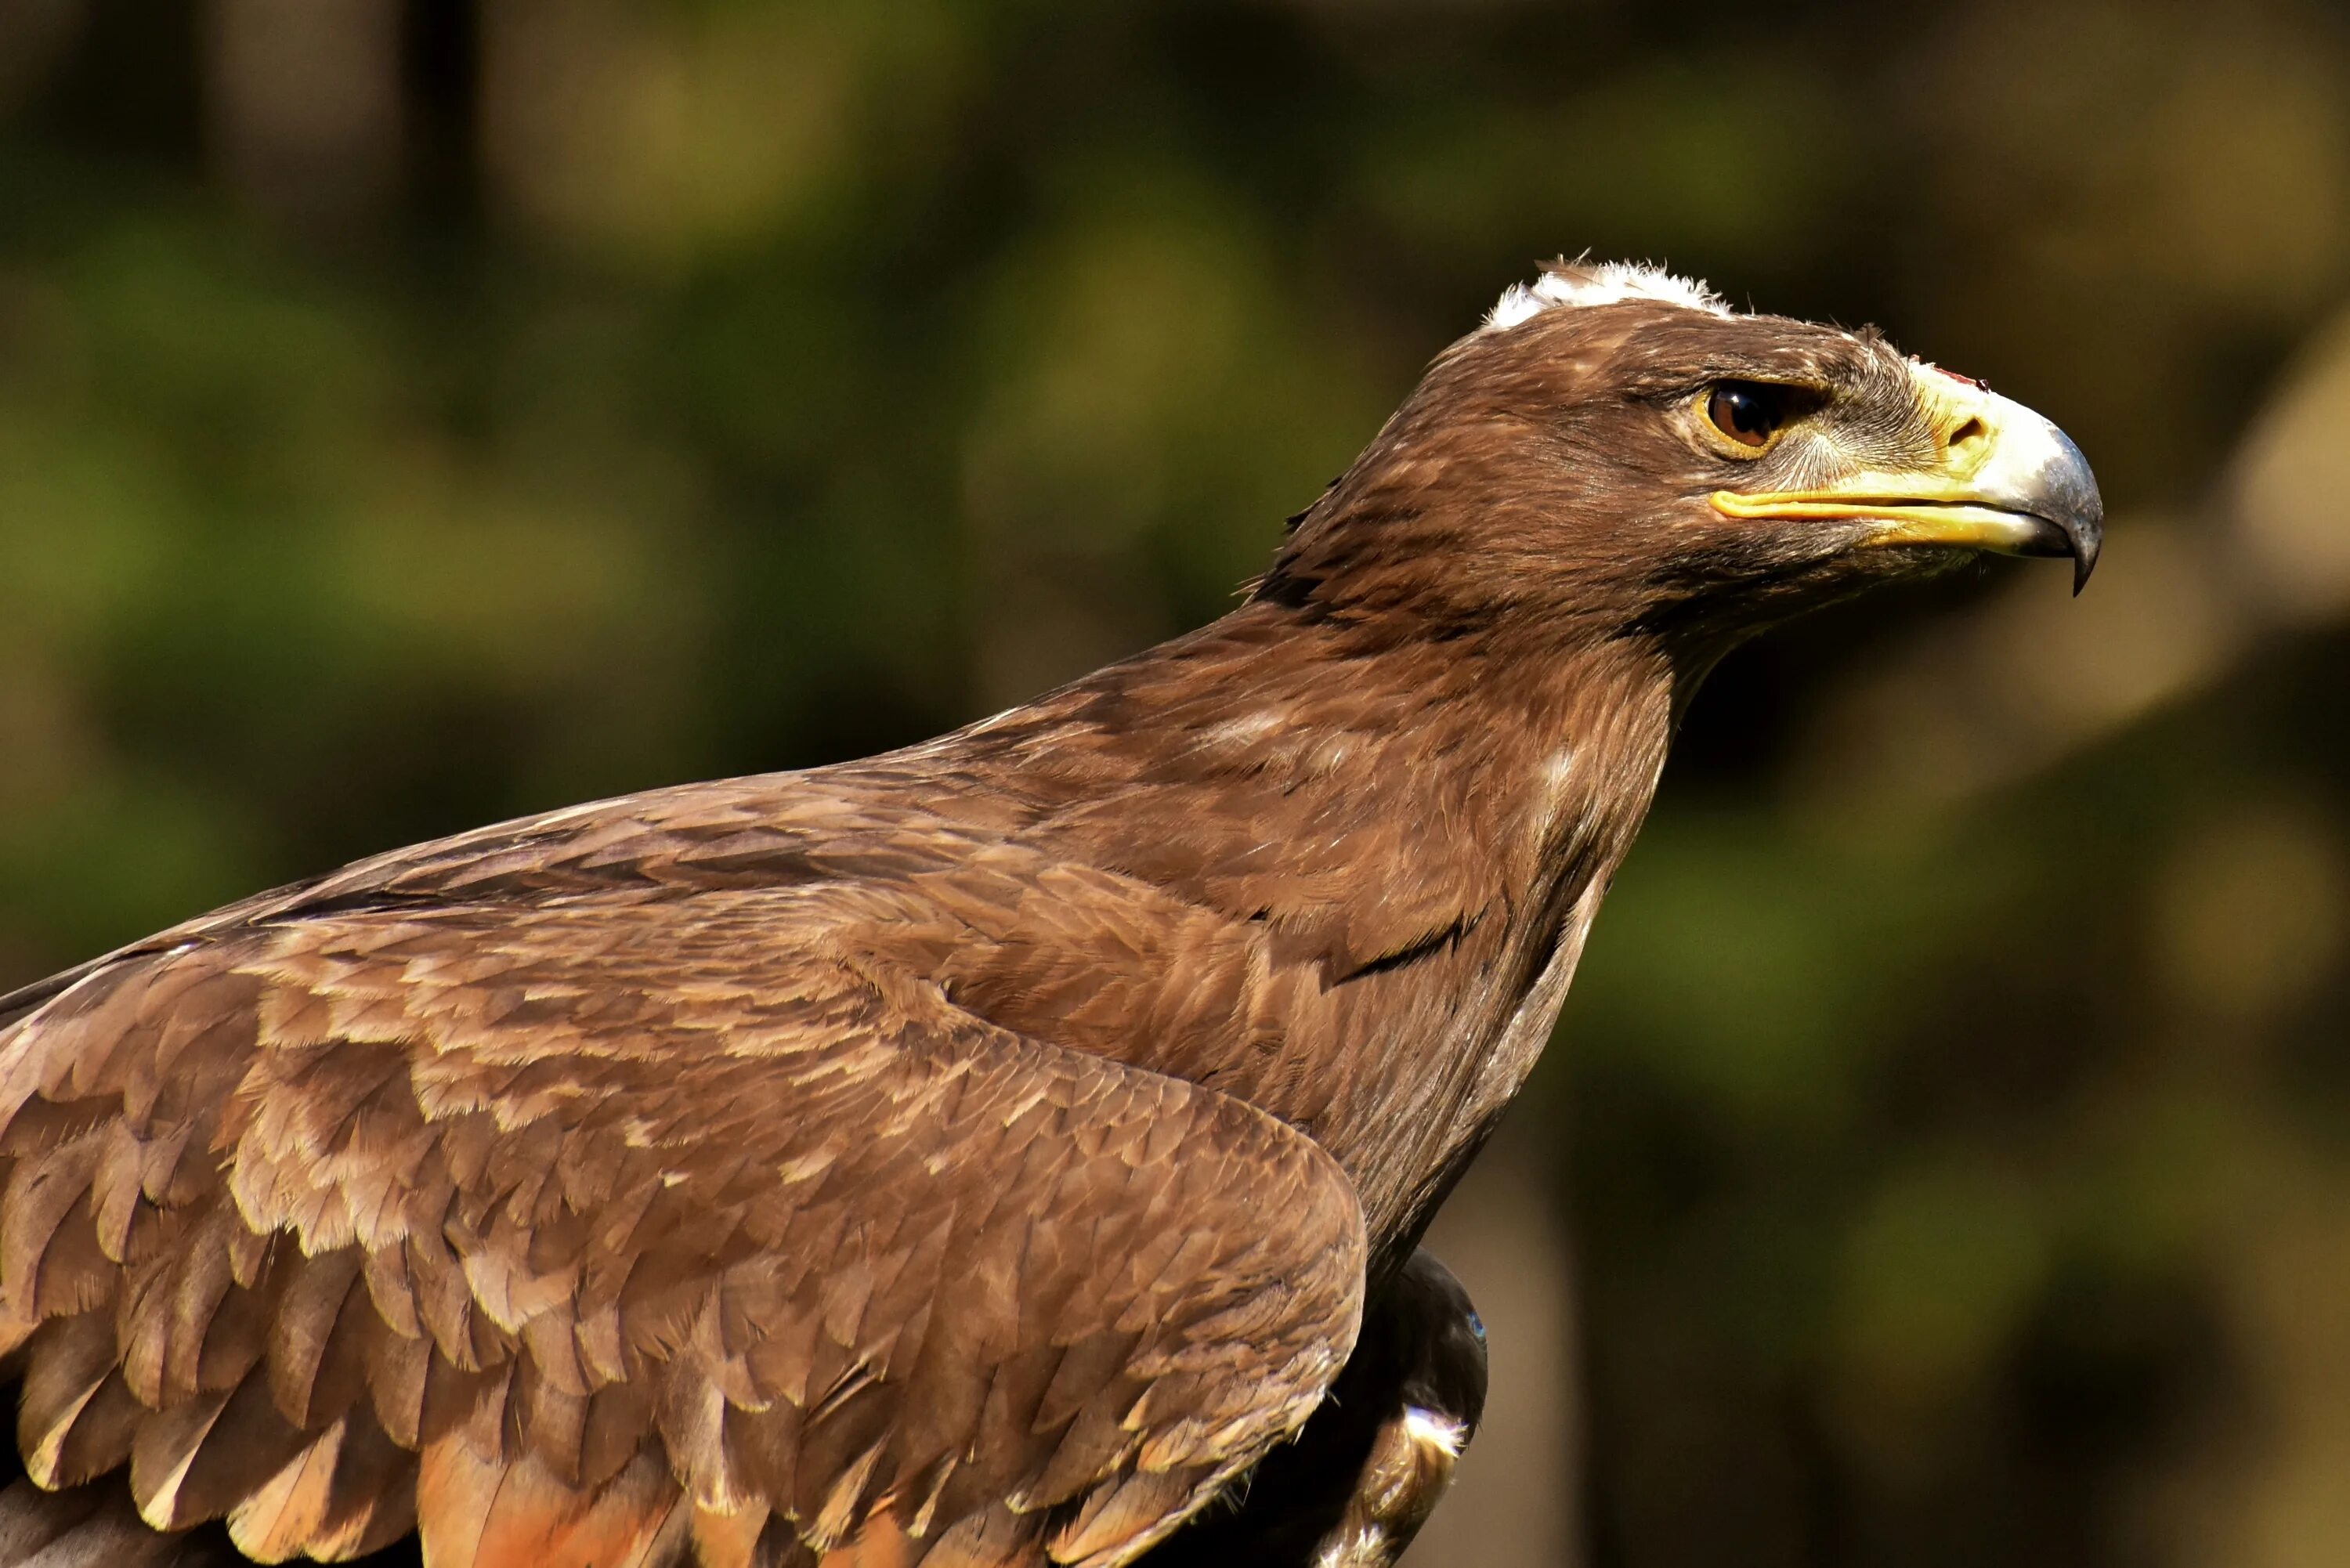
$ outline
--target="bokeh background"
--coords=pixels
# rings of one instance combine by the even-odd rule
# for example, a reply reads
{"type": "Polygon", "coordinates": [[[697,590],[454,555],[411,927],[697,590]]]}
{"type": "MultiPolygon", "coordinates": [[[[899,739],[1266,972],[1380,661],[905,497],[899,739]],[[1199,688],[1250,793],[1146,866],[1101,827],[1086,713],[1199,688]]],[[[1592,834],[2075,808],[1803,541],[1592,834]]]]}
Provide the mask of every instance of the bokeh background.
{"type": "Polygon", "coordinates": [[[0,983],[29,978],[224,899],[371,850],[600,793],[844,757],[935,732],[1215,614],[1441,347],[1541,255],[1663,258],[1767,309],[1862,322],[2047,411],[2092,454],[2113,513],[2106,566],[2076,604],[2059,572],[2008,565],[1817,619],[1731,662],[1694,709],[1655,817],[1601,919],[1552,1057],[1438,1235],[1495,1326],[1494,1415],[1415,1564],[2311,1565],[2350,1561],[2350,27],[2317,5],[2035,0],[1939,7],[1383,0],[621,5],[605,0],[0,0],[0,983]]]}

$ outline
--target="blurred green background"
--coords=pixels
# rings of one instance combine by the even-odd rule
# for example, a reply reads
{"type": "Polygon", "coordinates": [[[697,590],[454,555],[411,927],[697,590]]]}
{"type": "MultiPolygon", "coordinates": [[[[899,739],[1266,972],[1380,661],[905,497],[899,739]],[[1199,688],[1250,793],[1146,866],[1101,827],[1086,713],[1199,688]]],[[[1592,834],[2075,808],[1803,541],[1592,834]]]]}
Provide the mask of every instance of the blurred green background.
{"type": "Polygon", "coordinates": [[[2315,4],[1676,7],[1471,0],[1125,5],[964,0],[631,5],[577,0],[0,0],[0,984],[34,976],[257,887],[491,818],[663,782],[837,759],[934,732],[1214,615],[1440,347],[1550,254],[1662,258],[1766,309],[1885,326],[1904,347],[1991,381],[2064,423],[2093,457],[2113,513],[2106,567],[2076,605],[2061,573],[2006,566],[1810,622],[1732,660],[1695,707],[1656,815],[1601,919],[1555,1053],[1439,1237],[1495,1322],[1495,1416],[1416,1564],[2227,1564],[2277,1568],[2350,1563],[2350,26],[2315,4]]]}

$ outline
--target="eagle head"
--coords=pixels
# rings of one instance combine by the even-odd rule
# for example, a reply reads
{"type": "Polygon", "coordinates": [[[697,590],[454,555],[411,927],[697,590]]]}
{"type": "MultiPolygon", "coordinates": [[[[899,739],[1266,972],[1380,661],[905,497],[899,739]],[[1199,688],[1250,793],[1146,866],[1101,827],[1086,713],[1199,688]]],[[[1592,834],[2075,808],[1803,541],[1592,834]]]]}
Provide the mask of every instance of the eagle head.
{"type": "Polygon", "coordinates": [[[1776,620],[1887,577],[1936,572],[1981,551],[2071,557],[2076,593],[2099,553],[2103,504],[2082,452],[2053,422],[1980,382],[1898,352],[1881,335],[1736,311],[1702,286],[1639,266],[1560,262],[1505,294],[1481,328],[1445,350],[1361,458],[1299,522],[1257,594],[1337,618],[1401,618],[1468,636],[1482,625],[1513,621],[1597,637],[1645,630],[1707,656],[1776,620]]]}

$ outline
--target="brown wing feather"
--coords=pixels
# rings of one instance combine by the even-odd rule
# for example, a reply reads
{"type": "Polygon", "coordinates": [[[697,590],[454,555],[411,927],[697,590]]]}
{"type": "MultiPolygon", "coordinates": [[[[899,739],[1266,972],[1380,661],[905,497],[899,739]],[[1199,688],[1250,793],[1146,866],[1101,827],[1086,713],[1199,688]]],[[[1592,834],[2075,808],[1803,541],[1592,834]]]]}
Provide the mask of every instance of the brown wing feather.
{"type": "Polygon", "coordinates": [[[435,1565],[572,1563],[1118,1563],[1135,1555],[1306,1415],[1347,1355],[1359,1309],[1365,1237],[1347,1179],[1305,1137],[1214,1092],[1003,1032],[866,950],[852,920],[802,889],[590,896],[539,909],[368,909],[225,928],[90,971],[0,1029],[0,1318],[26,1357],[20,1443],[44,1484],[68,1484],[128,1463],[140,1510],[160,1529],[226,1515],[241,1549],[262,1560],[357,1554],[418,1521],[435,1565]]]}

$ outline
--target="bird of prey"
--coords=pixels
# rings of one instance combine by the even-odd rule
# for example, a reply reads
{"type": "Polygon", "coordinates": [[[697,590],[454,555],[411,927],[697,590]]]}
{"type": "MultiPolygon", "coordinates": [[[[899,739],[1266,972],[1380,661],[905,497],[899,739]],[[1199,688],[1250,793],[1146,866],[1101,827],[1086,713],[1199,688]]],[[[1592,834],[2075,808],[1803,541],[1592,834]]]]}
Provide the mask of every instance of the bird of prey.
{"type": "Polygon", "coordinates": [[[1482,1330],[1419,1237],[1540,1055],[1600,900],[1648,806],[1677,720],[1705,671],[1741,639],[1804,608],[1988,550],[2095,561],[2102,508],[2082,455],[2045,418],[1860,333],[1733,310],[1700,286],[1638,266],[1556,263],[1447,349],[1224,618],[949,735],[860,762],[650,792],[549,813],[379,856],[191,920],[0,1000],[0,1325],[25,1475],[0,1500],[0,1563],[346,1560],[400,1545],[436,1568],[1003,1568],[1207,1561],[1362,1568],[1391,1562],[1444,1485],[1483,1397],[1482,1330]]]}

